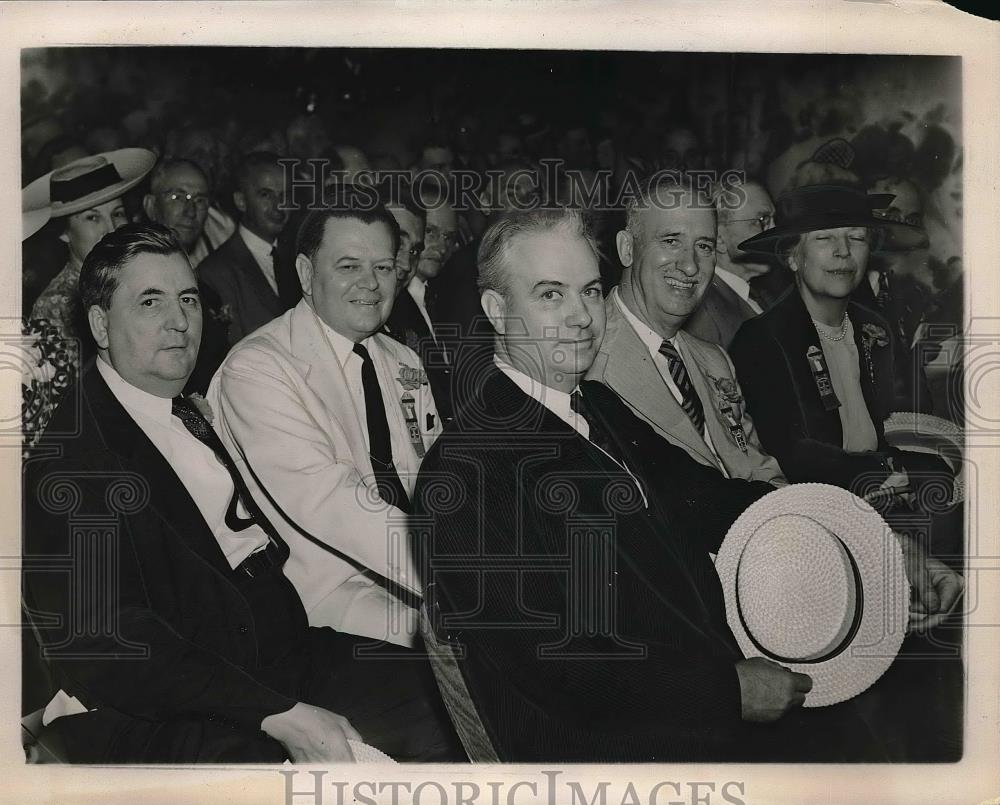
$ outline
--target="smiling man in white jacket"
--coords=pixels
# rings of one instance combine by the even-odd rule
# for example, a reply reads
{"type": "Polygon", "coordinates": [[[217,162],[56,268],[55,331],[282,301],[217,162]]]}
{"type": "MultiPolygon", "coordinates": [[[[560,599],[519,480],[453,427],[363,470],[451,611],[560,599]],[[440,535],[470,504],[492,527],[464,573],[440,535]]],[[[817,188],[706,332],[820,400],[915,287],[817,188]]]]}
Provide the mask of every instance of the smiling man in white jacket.
{"type": "Polygon", "coordinates": [[[417,617],[421,585],[411,552],[407,512],[420,461],[440,431],[440,421],[418,355],[380,332],[395,298],[394,258],[399,236],[396,222],[382,206],[357,204],[352,208],[314,210],[304,219],[298,238],[296,266],[304,297],[296,307],[243,339],[234,347],[213,380],[208,398],[217,415],[214,426],[236,459],[247,483],[291,547],[285,572],[299,592],[311,624],[410,646],[418,630],[417,617]]]}

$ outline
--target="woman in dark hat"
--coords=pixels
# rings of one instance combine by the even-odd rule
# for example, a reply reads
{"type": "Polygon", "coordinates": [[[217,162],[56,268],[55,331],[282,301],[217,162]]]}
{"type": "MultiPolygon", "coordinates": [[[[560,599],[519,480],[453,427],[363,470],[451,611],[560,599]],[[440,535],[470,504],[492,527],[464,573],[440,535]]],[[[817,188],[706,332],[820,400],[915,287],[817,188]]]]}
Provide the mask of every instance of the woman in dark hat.
{"type": "Polygon", "coordinates": [[[146,149],[128,148],[78,159],[35,180],[22,190],[22,239],[31,236],[51,219],[63,219],[64,225],[59,238],[69,247],[67,264],[51,281],[35,302],[25,328],[25,335],[30,338],[31,364],[24,380],[24,408],[22,420],[25,449],[30,448],[41,435],[64,390],[78,374],[81,363],[80,348],[89,338],[77,294],[79,276],[83,261],[92,248],[104,235],[128,222],[123,202],[124,194],[139,183],[155,164],[155,155],[146,149]]]}
{"type": "Polygon", "coordinates": [[[916,227],[875,217],[872,210],[886,208],[892,197],[869,195],[854,185],[817,185],[795,188],[778,199],[775,227],[739,244],[742,250],[780,256],[794,274],[795,284],[767,312],[743,324],[730,347],[739,380],[764,447],[777,458],[789,481],[829,483],[863,494],[878,490],[875,497],[897,500],[929,483],[944,500],[950,500],[951,470],[936,456],[898,450],[886,444],[883,423],[891,412],[917,410],[913,400],[900,399],[893,379],[910,364],[884,318],[851,300],[852,293],[865,276],[869,255],[875,248],[894,249],[918,247],[925,235],[916,227]]]}

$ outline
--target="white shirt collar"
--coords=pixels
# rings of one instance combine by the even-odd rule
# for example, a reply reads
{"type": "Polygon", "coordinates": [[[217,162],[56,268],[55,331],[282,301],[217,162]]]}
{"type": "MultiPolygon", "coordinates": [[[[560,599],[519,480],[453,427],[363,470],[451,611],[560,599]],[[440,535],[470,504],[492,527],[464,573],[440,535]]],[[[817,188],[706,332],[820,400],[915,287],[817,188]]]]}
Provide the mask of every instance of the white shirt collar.
{"type": "Polygon", "coordinates": [[[412,297],[422,305],[426,294],[426,280],[415,274],[408,283],[408,290],[412,297]]]}
{"type": "MultiPolygon", "coordinates": [[[[625,304],[621,297],[617,285],[613,290],[614,301],[625,318],[647,348],[652,356],[657,355],[664,339],[636,316],[625,304]]],[[[672,344],[677,335],[667,340],[672,344]]]]}
{"type": "Polygon", "coordinates": [[[523,391],[530,397],[540,403],[566,423],[579,430],[577,414],[571,408],[570,394],[550,387],[516,369],[494,353],[494,364],[523,391]]]}
{"type": "Polygon", "coordinates": [[[146,417],[165,426],[169,426],[172,409],[172,400],[151,394],[127,382],[100,354],[97,360],[97,368],[102,377],[117,400],[129,411],[146,417]]]}
{"type": "Polygon", "coordinates": [[[750,285],[747,280],[739,276],[720,266],[716,266],[716,275],[738,295],[742,299],[745,301],[749,300],[750,285]]]}
{"type": "Polygon", "coordinates": [[[274,247],[274,243],[269,243],[265,241],[241,223],[238,228],[239,233],[250,251],[259,258],[271,260],[271,254],[274,247]]]}
{"type": "MultiPolygon", "coordinates": [[[[336,355],[341,367],[344,367],[351,356],[355,354],[354,349],[355,343],[332,328],[310,307],[311,311],[319,323],[336,355]]],[[[371,353],[371,335],[359,342],[371,353]]]]}

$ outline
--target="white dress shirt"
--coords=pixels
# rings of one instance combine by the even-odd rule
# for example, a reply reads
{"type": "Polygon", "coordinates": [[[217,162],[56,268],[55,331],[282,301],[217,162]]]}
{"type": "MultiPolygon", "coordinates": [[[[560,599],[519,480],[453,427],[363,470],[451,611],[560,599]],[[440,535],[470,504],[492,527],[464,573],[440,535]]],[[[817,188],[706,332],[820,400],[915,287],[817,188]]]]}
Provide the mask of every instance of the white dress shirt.
{"type": "MultiPolygon", "coordinates": [[[[589,423],[572,409],[570,394],[550,387],[534,379],[515,368],[495,354],[493,363],[527,395],[541,404],[575,430],[584,438],[590,441],[590,432],[589,423]]],[[[648,509],[648,500],[643,486],[627,466],[595,443],[590,442],[626,472],[632,479],[641,495],[645,505],[648,509]]]]}
{"type": "MultiPolygon", "coordinates": [[[[409,430],[402,415],[400,398],[391,396],[401,388],[390,368],[391,362],[374,338],[368,337],[360,342],[366,349],[371,357],[379,384],[390,432],[393,463],[408,496],[412,494],[421,461],[411,441],[409,430]]],[[[343,371],[359,419],[366,447],[370,450],[370,439],[367,426],[367,411],[362,376],[363,359],[354,352],[354,342],[337,332],[316,316],[331,348],[343,371]]],[[[412,391],[411,396],[418,396],[412,391]]]]}
{"type": "MultiPolygon", "coordinates": [[[[664,339],[633,314],[623,302],[617,287],[612,291],[615,303],[629,324],[649,351],[655,367],[677,403],[683,407],[683,396],[672,377],[667,359],[658,351],[664,339]]],[[[730,477],[713,443],[708,427],[708,416],[706,415],[701,435],[715,458],[717,467],[725,477],[730,477]]],[[[667,340],[677,349],[683,360],[684,356],[675,336],[667,340]]],[[[701,400],[703,409],[707,407],[704,400],[701,400]]],[[[697,390],[692,386],[693,393],[697,394],[697,390]]]]}
{"type": "MultiPolygon", "coordinates": [[[[269,537],[261,527],[255,524],[238,532],[232,531],[225,522],[225,515],[235,491],[232,478],[213,450],[193,435],[181,421],[171,413],[171,400],[150,394],[126,382],[114,368],[99,357],[96,366],[112,393],[169,464],[194,501],[220,546],[230,566],[235,568],[251,554],[267,545],[269,537]]],[[[242,517],[248,516],[240,504],[236,512],[242,517]]]]}
{"type": "Polygon", "coordinates": [[[417,275],[413,275],[407,287],[407,291],[416,303],[419,310],[426,323],[431,334],[435,341],[437,340],[432,322],[426,308],[425,300],[426,294],[426,281],[417,275]]]}
{"type": "Polygon", "coordinates": [[[260,269],[268,283],[277,296],[278,292],[274,268],[274,260],[272,254],[275,247],[275,243],[268,243],[241,224],[239,225],[238,232],[260,269]]]}
{"type": "Polygon", "coordinates": [[[720,266],[716,266],[716,276],[735,292],[756,314],[760,315],[763,311],[759,304],[750,297],[750,287],[749,283],[746,279],[742,278],[720,266]]]}

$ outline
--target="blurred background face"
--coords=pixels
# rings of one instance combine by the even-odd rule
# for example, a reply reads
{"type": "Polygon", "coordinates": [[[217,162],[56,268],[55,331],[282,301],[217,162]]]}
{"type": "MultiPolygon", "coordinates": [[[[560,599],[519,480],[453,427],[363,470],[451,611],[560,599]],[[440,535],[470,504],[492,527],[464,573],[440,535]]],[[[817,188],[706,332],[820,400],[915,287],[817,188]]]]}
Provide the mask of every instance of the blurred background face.
{"type": "Polygon", "coordinates": [[[281,209],[285,194],[284,173],[279,165],[257,167],[242,183],[240,189],[234,193],[234,202],[240,213],[241,222],[252,232],[267,242],[273,242],[282,231],[288,219],[288,212],[281,209]]]}
{"type": "Polygon", "coordinates": [[[405,288],[416,271],[424,247],[425,223],[422,219],[403,207],[389,206],[388,210],[400,227],[400,243],[395,258],[395,265],[397,276],[397,293],[405,288]]]}
{"type": "Polygon", "coordinates": [[[632,241],[632,254],[621,254],[623,264],[629,265],[622,284],[627,285],[638,308],[635,312],[653,329],[665,338],[672,336],[699,304],[714,273],[715,263],[716,223],[714,210],[710,207],[696,205],[688,194],[678,202],[663,198],[662,205],[676,205],[677,209],[658,209],[654,203],[640,214],[641,231],[632,241]]]}
{"type": "Polygon", "coordinates": [[[842,227],[805,233],[789,256],[789,266],[796,274],[796,281],[804,298],[820,301],[834,299],[847,299],[863,278],[867,266],[869,251],[869,231],[863,227],[842,227]]]}
{"type": "Polygon", "coordinates": [[[700,144],[694,133],[687,129],[676,129],[667,133],[663,139],[662,152],[662,161],[664,169],[673,169],[682,171],[699,169],[703,167],[704,161],[700,144]]]}
{"type": "Polygon", "coordinates": [[[71,261],[76,265],[80,265],[95,245],[107,234],[128,222],[128,218],[121,197],[67,217],[65,230],[61,238],[69,247],[71,261]]]}
{"type": "Polygon", "coordinates": [[[424,236],[424,248],[418,264],[417,273],[424,279],[432,279],[439,274],[443,266],[456,250],[458,245],[458,225],[456,213],[449,203],[444,202],[429,205],[427,212],[427,221],[424,236]]]}
{"type": "Polygon", "coordinates": [[[147,215],[155,221],[173,230],[185,251],[191,251],[203,231],[210,203],[208,182],[203,173],[192,165],[181,163],[170,167],[160,178],[157,188],[153,191],[151,209],[147,209],[147,215]]]}
{"type": "Polygon", "coordinates": [[[759,255],[750,254],[739,250],[738,244],[774,226],[773,219],[775,208],[770,196],[764,188],[755,183],[749,183],[742,186],[742,203],[737,207],[719,213],[718,232],[720,249],[719,264],[726,266],[730,263],[737,265],[738,273],[746,278],[762,275],[770,271],[770,264],[763,261],[759,255]]]}
{"type": "Polygon", "coordinates": [[[396,273],[391,231],[382,223],[367,224],[354,219],[331,219],[326,222],[323,240],[312,259],[300,254],[296,262],[304,294],[321,320],[337,332],[356,343],[370,336],[381,328],[390,314],[396,291],[396,273]]]}

